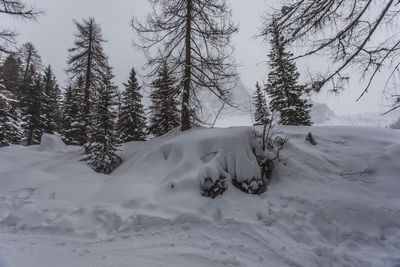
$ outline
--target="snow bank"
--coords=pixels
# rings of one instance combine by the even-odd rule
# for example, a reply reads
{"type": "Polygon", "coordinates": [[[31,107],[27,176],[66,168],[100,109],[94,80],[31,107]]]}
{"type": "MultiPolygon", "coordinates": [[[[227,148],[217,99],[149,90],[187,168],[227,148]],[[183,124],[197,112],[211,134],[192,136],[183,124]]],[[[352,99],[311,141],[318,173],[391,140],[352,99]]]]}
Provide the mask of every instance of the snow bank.
{"type": "Polygon", "coordinates": [[[361,127],[284,127],[277,129],[280,135],[288,135],[289,141],[281,152],[280,161],[276,162],[271,183],[267,192],[259,196],[244,194],[229,182],[235,177],[251,178],[260,175],[252,150],[252,129],[248,127],[224,129],[195,129],[189,132],[173,134],[145,142],[124,143],[120,155],[125,162],[109,176],[94,173],[81,159],[81,148],[63,145],[51,136],[45,138],[43,145],[29,147],[15,146],[0,148],[0,257],[6,266],[133,266],[389,266],[396,266],[400,259],[400,133],[396,130],[361,127]],[[227,188],[223,195],[213,199],[201,197],[200,186],[206,176],[214,181],[221,177],[226,177],[227,188]],[[309,131],[319,144],[315,146],[304,140],[309,131]],[[361,172],[367,168],[373,169],[374,173],[347,175],[340,174],[361,172]]]}

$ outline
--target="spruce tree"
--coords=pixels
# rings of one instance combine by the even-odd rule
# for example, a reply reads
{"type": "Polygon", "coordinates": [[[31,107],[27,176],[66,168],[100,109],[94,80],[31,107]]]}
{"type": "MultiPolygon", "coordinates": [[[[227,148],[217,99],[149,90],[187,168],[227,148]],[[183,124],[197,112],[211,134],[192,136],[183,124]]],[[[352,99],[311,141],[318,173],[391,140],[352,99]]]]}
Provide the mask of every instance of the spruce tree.
{"type": "Polygon", "coordinates": [[[77,81],[72,82],[67,88],[64,94],[63,107],[63,118],[62,129],[63,138],[65,143],[71,145],[84,145],[86,141],[85,131],[85,127],[83,115],[83,85],[84,83],[83,78],[78,78],[77,81]]]}
{"type": "Polygon", "coordinates": [[[0,147],[7,146],[13,144],[19,144],[21,140],[21,136],[20,121],[19,114],[15,107],[15,102],[16,102],[13,98],[12,94],[6,90],[4,85],[3,80],[0,75],[0,147]]]}
{"type": "Polygon", "coordinates": [[[266,93],[271,97],[270,106],[271,111],[277,111],[280,115],[280,123],[284,125],[311,125],[310,110],[312,105],[307,103],[302,97],[305,92],[305,87],[298,84],[298,79],[300,75],[293,60],[293,54],[286,51],[284,38],[280,33],[275,22],[275,26],[271,32],[271,50],[268,56],[270,60],[269,63],[271,71],[268,75],[268,81],[266,87],[266,93]]]}
{"type": "Polygon", "coordinates": [[[0,146],[6,146],[12,144],[20,144],[22,136],[21,121],[21,115],[18,106],[17,94],[18,92],[20,80],[20,64],[18,58],[14,55],[8,55],[0,69],[0,146]]]}
{"type": "Polygon", "coordinates": [[[270,116],[267,105],[265,95],[259,84],[260,83],[256,83],[256,90],[253,95],[255,111],[254,112],[254,117],[255,123],[259,125],[263,125],[268,124],[270,120],[270,116]]]}
{"type": "Polygon", "coordinates": [[[22,80],[22,63],[18,56],[15,54],[9,54],[4,61],[3,65],[1,67],[1,73],[3,80],[4,90],[8,91],[14,95],[16,100],[19,100],[20,98],[19,88],[22,80]]]}
{"type": "Polygon", "coordinates": [[[23,102],[24,104],[22,111],[22,122],[26,143],[28,145],[39,144],[41,137],[44,132],[44,118],[42,115],[42,103],[44,99],[43,88],[43,79],[41,74],[36,73],[34,68],[32,65],[26,78],[25,82],[31,86],[25,88],[27,90],[24,94],[23,102]]]}
{"type": "Polygon", "coordinates": [[[121,99],[119,116],[118,121],[118,130],[120,137],[120,142],[123,143],[133,141],[144,141],[146,136],[145,131],[146,125],[144,111],[142,103],[142,96],[140,92],[141,88],[138,84],[134,68],[132,68],[128,81],[128,83],[124,84],[125,90],[122,94],[122,99],[121,99]]]}
{"type": "Polygon", "coordinates": [[[103,75],[103,82],[98,89],[97,94],[97,98],[94,103],[90,118],[92,123],[89,129],[88,134],[89,141],[85,144],[85,152],[86,158],[85,158],[96,172],[107,174],[111,173],[122,161],[116,153],[118,149],[118,136],[116,130],[116,123],[117,113],[115,109],[116,94],[116,87],[112,84],[111,80],[113,76],[111,73],[111,68],[103,75]]]}
{"type": "Polygon", "coordinates": [[[160,136],[165,134],[180,125],[180,112],[178,108],[178,104],[179,104],[177,99],[178,93],[176,86],[176,82],[169,72],[167,64],[164,64],[158,73],[157,79],[152,82],[153,89],[150,95],[152,103],[150,107],[151,113],[149,129],[149,133],[155,136],[160,136]]]}
{"type": "Polygon", "coordinates": [[[93,105],[96,100],[96,90],[102,86],[103,75],[107,72],[108,60],[103,50],[103,44],[105,41],[102,36],[101,26],[95,22],[94,18],[90,18],[88,19],[84,19],[81,23],[77,21],[74,22],[77,29],[75,36],[74,46],[68,50],[70,54],[67,62],[69,66],[67,71],[71,80],[75,80],[82,76],[83,80],[83,122],[87,131],[89,130],[91,121],[89,120],[93,105]]]}
{"type": "Polygon", "coordinates": [[[53,134],[52,133],[56,132],[60,129],[60,125],[59,127],[61,113],[60,112],[60,95],[61,93],[55,77],[52,70],[50,65],[44,70],[43,83],[43,97],[44,97],[42,105],[42,109],[44,120],[44,132],[53,134]]]}

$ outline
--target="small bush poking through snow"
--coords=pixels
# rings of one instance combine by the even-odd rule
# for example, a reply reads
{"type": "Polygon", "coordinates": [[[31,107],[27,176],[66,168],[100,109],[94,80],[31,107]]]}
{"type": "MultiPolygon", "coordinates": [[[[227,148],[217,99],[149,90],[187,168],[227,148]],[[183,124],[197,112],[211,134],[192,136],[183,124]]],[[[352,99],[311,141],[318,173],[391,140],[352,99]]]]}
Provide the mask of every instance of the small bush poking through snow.
{"type": "Polygon", "coordinates": [[[200,180],[201,192],[202,196],[213,198],[223,194],[226,190],[228,185],[227,182],[230,177],[229,173],[225,171],[224,164],[225,166],[225,161],[223,153],[213,152],[215,153],[209,153],[202,157],[202,161],[204,165],[200,170],[198,176],[200,180]]]}
{"type": "Polygon", "coordinates": [[[212,178],[204,178],[201,185],[201,190],[202,196],[207,197],[213,198],[213,199],[218,196],[223,194],[226,191],[227,187],[227,177],[221,176],[215,181],[214,182],[212,178]]]}

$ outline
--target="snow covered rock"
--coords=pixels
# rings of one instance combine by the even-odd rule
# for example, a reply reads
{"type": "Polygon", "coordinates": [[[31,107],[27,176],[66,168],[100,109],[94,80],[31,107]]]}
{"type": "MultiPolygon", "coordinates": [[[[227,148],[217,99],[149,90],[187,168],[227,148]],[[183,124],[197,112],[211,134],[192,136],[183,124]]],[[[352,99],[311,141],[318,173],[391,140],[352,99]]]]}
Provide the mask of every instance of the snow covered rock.
{"type": "Polygon", "coordinates": [[[39,149],[42,151],[53,152],[61,151],[65,150],[65,145],[63,141],[57,136],[56,135],[48,134],[46,134],[46,133],[42,135],[39,149]]]}

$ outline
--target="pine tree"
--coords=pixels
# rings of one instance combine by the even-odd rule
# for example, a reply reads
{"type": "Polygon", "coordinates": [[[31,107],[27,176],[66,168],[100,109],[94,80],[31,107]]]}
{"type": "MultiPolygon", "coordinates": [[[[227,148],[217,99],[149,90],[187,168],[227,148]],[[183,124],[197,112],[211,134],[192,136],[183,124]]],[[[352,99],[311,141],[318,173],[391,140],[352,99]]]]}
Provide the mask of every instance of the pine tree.
{"type": "Polygon", "coordinates": [[[121,104],[118,121],[118,131],[120,135],[120,142],[123,143],[133,141],[144,141],[146,136],[145,132],[146,124],[146,120],[142,103],[142,96],[140,93],[141,88],[138,84],[134,68],[132,68],[128,81],[128,83],[124,84],[125,90],[122,94],[121,104]]]}
{"type": "Polygon", "coordinates": [[[43,79],[41,74],[36,73],[33,66],[31,66],[29,73],[26,78],[25,82],[30,84],[30,86],[26,88],[27,90],[24,95],[23,101],[24,105],[22,111],[23,116],[22,118],[24,133],[26,140],[26,145],[39,144],[41,137],[44,132],[44,123],[43,125],[44,118],[42,115],[42,103],[44,98],[43,91],[43,79]]]}
{"type": "Polygon", "coordinates": [[[18,59],[15,55],[8,55],[0,69],[0,146],[6,146],[12,144],[20,144],[22,136],[21,121],[21,115],[18,107],[18,103],[16,95],[18,92],[20,80],[20,65],[18,59]]]}
{"type": "Polygon", "coordinates": [[[43,85],[43,97],[44,97],[42,105],[42,109],[44,120],[44,131],[51,134],[59,130],[60,116],[61,116],[59,103],[60,101],[60,95],[61,93],[55,77],[52,70],[50,65],[44,70],[43,85]]]}
{"type": "Polygon", "coordinates": [[[21,140],[21,136],[20,121],[19,114],[15,107],[15,101],[10,93],[6,90],[4,85],[3,80],[0,75],[0,147],[7,146],[13,144],[19,144],[21,140]]]}
{"type": "Polygon", "coordinates": [[[84,145],[86,141],[85,131],[85,127],[83,115],[83,85],[84,83],[83,78],[78,78],[76,82],[74,82],[68,86],[64,94],[63,109],[63,129],[62,133],[64,138],[65,143],[71,145],[84,145]]]}
{"type": "Polygon", "coordinates": [[[99,24],[98,25],[92,17],[88,19],[83,19],[82,23],[75,21],[75,25],[77,28],[77,33],[75,33],[75,39],[74,46],[68,50],[70,54],[67,62],[69,66],[67,70],[71,80],[75,80],[82,76],[83,80],[83,120],[87,132],[89,130],[91,122],[89,120],[93,105],[96,98],[96,90],[102,86],[103,74],[107,72],[108,60],[103,51],[103,44],[105,41],[102,36],[101,28],[99,24]]]}
{"type": "Polygon", "coordinates": [[[97,92],[97,101],[94,102],[93,109],[90,118],[92,123],[89,129],[88,134],[89,141],[85,145],[85,151],[86,159],[96,172],[107,174],[111,173],[122,161],[116,153],[118,149],[118,136],[116,130],[116,123],[117,113],[115,109],[116,89],[111,80],[113,76],[110,67],[103,77],[103,82],[97,92]]]}
{"type": "Polygon", "coordinates": [[[312,105],[308,104],[306,100],[301,98],[305,91],[305,87],[297,83],[300,74],[298,72],[291,53],[286,51],[284,39],[276,26],[271,33],[271,50],[268,56],[270,60],[269,64],[271,69],[270,73],[268,75],[268,80],[266,90],[271,99],[270,106],[271,111],[277,111],[280,115],[280,123],[284,125],[311,125],[310,110],[312,105]]]}
{"type": "Polygon", "coordinates": [[[254,93],[254,97],[253,95],[255,109],[254,114],[254,119],[256,124],[263,125],[268,124],[270,120],[270,116],[267,105],[265,95],[258,82],[256,85],[256,90],[254,93]]]}
{"type": "Polygon", "coordinates": [[[165,134],[180,125],[180,121],[177,96],[178,96],[178,91],[176,87],[176,82],[174,78],[170,75],[167,64],[164,64],[158,73],[157,79],[152,82],[153,90],[150,96],[152,103],[150,107],[151,113],[149,129],[149,133],[155,136],[160,136],[165,134]]]}
{"type": "Polygon", "coordinates": [[[13,94],[15,96],[15,100],[19,100],[20,98],[19,88],[22,81],[22,63],[20,59],[18,58],[16,54],[9,54],[4,61],[3,65],[1,67],[1,72],[3,80],[4,89],[9,92],[13,94]]]}

